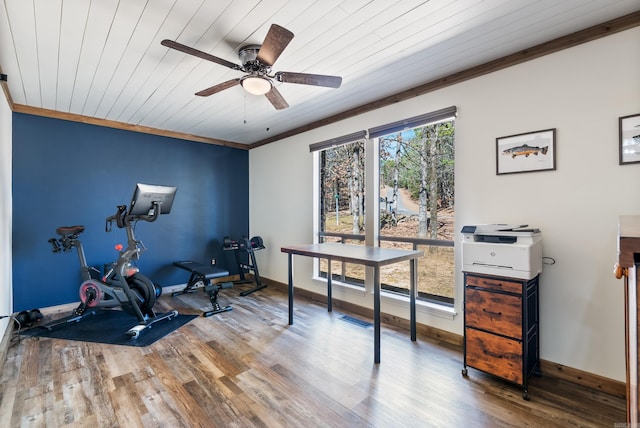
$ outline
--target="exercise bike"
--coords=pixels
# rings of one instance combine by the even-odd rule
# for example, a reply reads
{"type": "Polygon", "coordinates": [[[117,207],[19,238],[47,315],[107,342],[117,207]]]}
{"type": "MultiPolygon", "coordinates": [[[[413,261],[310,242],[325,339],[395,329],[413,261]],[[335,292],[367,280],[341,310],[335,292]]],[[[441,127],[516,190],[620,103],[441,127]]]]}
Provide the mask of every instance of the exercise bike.
{"type": "Polygon", "coordinates": [[[147,328],[159,321],[177,316],[178,312],[174,310],[158,316],[152,309],[157,299],[162,294],[162,289],[154,284],[149,278],[142,274],[134,263],[146,249],[143,243],[135,238],[134,231],[135,223],[140,220],[154,222],[162,212],[162,200],[170,197],[167,213],[170,209],[176,187],[153,186],[155,190],[172,193],[164,198],[159,196],[157,200],[148,202],[150,207],[146,214],[136,214],[134,207],[140,187],[139,183],[128,212],[126,205],[118,205],[116,214],[106,218],[105,230],[110,233],[114,220],[118,228],[126,229],[128,245],[125,249],[120,243],[115,247],[120,253],[116,262],[101,276],[98,269],[88,266],[82,244],[79,237],[86,227],[80,226],[57,227],[56,232],[60,237],[48,239],[54,253],[62,252],[71,252],[75,247],[80,263],[82,282],[79,289],[80,303],[73,311],[71,315],[56,322],[42,326],[50,329],[61,324],[80,321],[89,315],[94,315],[96,308],[112,308],[121,307],[123,311],[136,317],[139,323],[124,333],[131,338],[136,338],[147,328]]]}

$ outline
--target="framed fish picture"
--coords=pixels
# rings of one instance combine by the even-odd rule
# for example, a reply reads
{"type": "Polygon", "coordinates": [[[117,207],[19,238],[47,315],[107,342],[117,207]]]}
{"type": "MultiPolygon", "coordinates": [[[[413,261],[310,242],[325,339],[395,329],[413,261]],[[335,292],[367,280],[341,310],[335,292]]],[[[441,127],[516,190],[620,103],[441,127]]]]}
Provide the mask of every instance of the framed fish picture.
{"type": "Polygon", "coordinates": [[[556,170],[555,157],[555,140],[556,128],[496,138],[496,161],[497,175],[515,173],[539,171],[552,170],[556,170]]]}
{"type": "Polygon", "coordinates": [[[619,163],[620,165],[640,162],[640,114],[636,114],[619,118],[619,141],[620,145],[619,150],[619,163]]]}

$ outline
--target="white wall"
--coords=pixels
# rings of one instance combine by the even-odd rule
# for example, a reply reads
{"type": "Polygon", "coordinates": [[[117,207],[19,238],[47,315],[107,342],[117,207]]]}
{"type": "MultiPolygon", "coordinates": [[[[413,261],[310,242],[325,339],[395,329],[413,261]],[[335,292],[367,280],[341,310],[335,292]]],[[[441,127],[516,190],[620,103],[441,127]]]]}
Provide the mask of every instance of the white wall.
{"type": "MultiPolygon", "coordinates": [[[[12,114],[8,103],[4,95],[0,93],[0,315],[10,315],[13,311],[12,300],[12,180],[12,114]]],[[[0,340],[9,325],[10,318],[5,318],[0,321],[0,340]]]]}
{"type": "MultiPolygon", "coordinates": [[[[620,214],[640,214],[640,164],[618,165],[618,117],[640,112],[640,28],[635,28],[375,111],[257,148],[250,151],[250,234],[263,236],[267,249],[256,254],[263,277],[287,283],[287,257],[279,251],[282,245],[312,243],[312,158],[307,144],[456,104],[459,114],[456,125],[456,229],[465,224],[494,223],[525,223],[543,230],[544,256],[555,258],[556,265],[545,266],[541,279],[541,358],[620,381],[625,379],[624,348],[623,283],[613,277],[612,270],[617,258],[617,221],[620,214]],[[549,128],[557,128],[556,170],[496,176],[496,137],[549,128]]],[[[458,313],[452,320],[419,310],[417,321],[462,335],[462,276],[460,272],[460,248],[457,244],[456,308],[458,313]]],[[[310,258],[295,257],[295,286],[324,294],[324,284],[312,281],[312,262],[310,258]]],[[[335,290],[334,297],[371,306],[371,296],[355,295],[335,290]]],[[[385,300],[382,310],[408,319],[408,310],[385,300]]]]}

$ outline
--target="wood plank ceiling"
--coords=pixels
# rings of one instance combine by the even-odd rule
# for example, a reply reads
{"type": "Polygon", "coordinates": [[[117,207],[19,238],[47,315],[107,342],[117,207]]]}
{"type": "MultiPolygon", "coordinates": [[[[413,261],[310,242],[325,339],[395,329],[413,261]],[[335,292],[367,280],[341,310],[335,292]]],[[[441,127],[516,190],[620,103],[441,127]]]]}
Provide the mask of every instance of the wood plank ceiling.
{"type": "Polygon", "coordinates": [[[143,128],[192,135],[214,142],[219,140],[249,147],[326,118],[525,49],[639,10],[639,0],[316,0],[3,0],[0,5],[0,70],[9,77],[6,84],[16,112],[40,109],[49,113],[76,115],[143,128]],[[273,22],[287,28],[296,35],[273,66],[273,71],[289,71],[343,76],[343,85],[339,89],[275,82],[277,88],[291,107],[276,111],[265,97],[247,94],[240,85],[207,97],[194,96],[197,91],[243,75],[238,71],[160,45],[161,40],[168,38],[239,65],[238,48],[248,44],[261,44],[273,22]]]}

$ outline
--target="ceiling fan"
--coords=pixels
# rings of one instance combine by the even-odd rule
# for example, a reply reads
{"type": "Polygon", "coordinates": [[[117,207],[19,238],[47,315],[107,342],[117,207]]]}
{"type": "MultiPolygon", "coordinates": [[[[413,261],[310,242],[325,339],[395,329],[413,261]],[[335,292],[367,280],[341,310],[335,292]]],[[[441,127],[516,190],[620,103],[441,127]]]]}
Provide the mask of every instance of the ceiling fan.
{"type": "Polygon", "coordinates": [[[274,81],[337,88],[341,86],[342,78],[335,76],[279,71],[272,74],[271,68],[294,36],[292,32],[276,24],[272,24],[264,40],[262,45],[247,45],[240,48],[238,53],[241,65],[236,64],[174,41],[166,39],[161,42],[162,45],[218,64],[236,70],[246,73],[243,77],[235,78],[200,91],[194,94],[200,96],[208,96],[229,88],[240,85],[248,92],[255,95],[264,95],[278,111],[289,106],[272,82],[274,81]]]}

